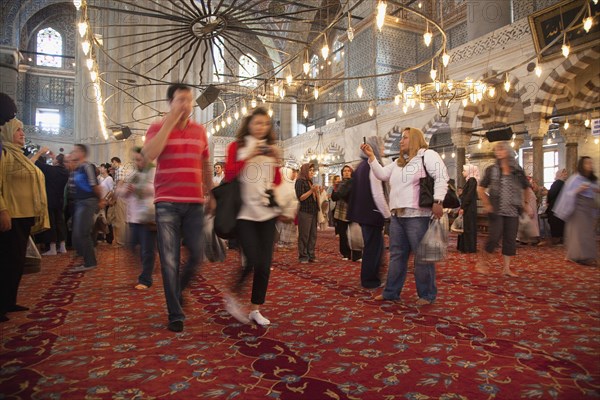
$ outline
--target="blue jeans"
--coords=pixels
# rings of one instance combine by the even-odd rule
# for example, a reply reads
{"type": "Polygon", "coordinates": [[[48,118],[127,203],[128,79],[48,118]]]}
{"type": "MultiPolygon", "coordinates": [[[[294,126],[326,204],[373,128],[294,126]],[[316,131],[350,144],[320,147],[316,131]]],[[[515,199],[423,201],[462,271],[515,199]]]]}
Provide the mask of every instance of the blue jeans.
{"type": "Polygon", "coordinates": [[[361,283],[364,288],[376,288],[380,286],[381,282],[379,274],[384,246],[383,227],[379,227],[367,225],[361,225],[362,234],[364,245],[362,254],[361,275],[361,283]]]}
{"type": "Polygon", "coordinates": [[[156,238],[156,232],[149,230],[145,224],[129,223],[128,226],[128,234],[127,247],[133,251],[138,244],[140,247],[140,252],[142,267],[142,272],[138,278],[138,282],[149,287],[153,284],[152,276],[155,260],[156,238]]]}
{"type": "MultiPolygon", "coordinates": [[[[399,299],[406,277],[409,256],[411,252],[415,254],[420,243],[428,228],[430,217],[401,218],[393,216],[390,225],[390,260],[387,280],[383,295],[384,299],[393,300],[399,299]]],[[[430,301],[434,301],[437,294],[437,288],[435,284],[435,263],[420,263],[415,260],[414,273],[416,286],[418,297],[430,301]]]]}
{"type": "Polygon", "coordinates": [[[72,241],[78,255],[83,257],[84,261],[84,266],[87,268],[97,265],[94,246],[95,244],[95,239],[92,232],[94,224],[94,215],[98,209],[98,199],[95,197],[81,200],[75,200],[75,210],[73,218],[73,224],[72,241]]]}
{"type": "Polygon", "coordinates": [[[202,233],[204,217],[203,205],[194,203],[159,202],[155,205],[156,214],[158,245],[165,296],[167,305],[169,322],[183,321],[185,317],[181,305],[181,291],[186,288],[194,275],[203,258],[202,239],[202,233]],[[180,273],[180,252],[182,238],[189,251],[189,256],[180,273]]]}

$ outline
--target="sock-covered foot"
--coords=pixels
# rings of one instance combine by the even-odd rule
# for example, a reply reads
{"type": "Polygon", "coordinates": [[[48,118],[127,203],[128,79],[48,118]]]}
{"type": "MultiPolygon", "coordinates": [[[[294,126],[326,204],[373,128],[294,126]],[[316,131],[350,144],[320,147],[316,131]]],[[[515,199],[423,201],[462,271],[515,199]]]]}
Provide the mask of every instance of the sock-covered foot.
{"type": "Polygon", "coordinates": [[[270,321],[263,316],[261,314],[259,310],[255,310],[249,313],[249,319],[255,322],[259,325],[264,326],[270,325],[270,321]]]}
{"type": "Polygon", "coordinates": [[[235,298],[230,295],[226,295],[224,299],[225,308],[227,312],[239,322],[245,324],[249,323],[250,321],[235,298]]]}

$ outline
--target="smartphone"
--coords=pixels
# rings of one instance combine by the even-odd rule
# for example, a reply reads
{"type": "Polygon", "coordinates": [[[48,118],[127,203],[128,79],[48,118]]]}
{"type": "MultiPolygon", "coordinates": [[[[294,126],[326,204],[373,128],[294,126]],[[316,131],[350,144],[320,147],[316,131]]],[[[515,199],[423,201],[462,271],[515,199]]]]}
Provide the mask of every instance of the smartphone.
{"type": "Polygon", "coordinates": [[[366,144],[366,137],[363,137],[363,144],[366,144]]]}

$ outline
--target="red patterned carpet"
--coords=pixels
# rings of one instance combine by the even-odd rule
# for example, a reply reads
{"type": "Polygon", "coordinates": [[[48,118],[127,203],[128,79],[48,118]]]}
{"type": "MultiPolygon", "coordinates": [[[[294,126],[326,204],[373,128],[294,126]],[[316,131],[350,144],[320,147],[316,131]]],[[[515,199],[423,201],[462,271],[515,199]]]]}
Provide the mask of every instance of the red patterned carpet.
{"type": "Polygon", "coordinates": [[[277,252],[264,315],[274,323],[268,329],[239,325],[222,308],[222,293],[237,267],[237,253],[230,252],[226,263],[205,264],[186,297],[186,331],[177,335],[165,329],[166,313],[159,271],[155,271],[155,286],[146,292],[133,290],[137,274],[136,263],[126,251],[99,246],[100,268],[86,273],[68,273],[68,256],[44,257],[41,273],[24,276],[19,303],[32,307],[29,312],[9,314],[12,320],[1,325],[0,398],[17,399],[267,399],[561,399],[599,398],[600,394],[600,270],[564,262],[561,248],[520,248],[515,268],[522,276],[510,279],[495,275],[483,276],[475,273],[465,257],[450,251],[448,262],[437,266],[439,297],[435,305],[416,308],[414,282],[410,274],[400,303],[372,301],[373,292],[358,286],[359,264],[340,260],[333,232],[319,233],[318,264],[297,264],[294,252],[277,252]]]}

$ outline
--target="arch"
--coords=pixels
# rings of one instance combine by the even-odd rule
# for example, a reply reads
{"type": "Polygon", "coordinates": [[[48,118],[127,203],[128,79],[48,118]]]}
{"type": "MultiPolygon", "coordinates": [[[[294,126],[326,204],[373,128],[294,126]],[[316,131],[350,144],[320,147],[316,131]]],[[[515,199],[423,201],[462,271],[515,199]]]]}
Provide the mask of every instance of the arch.
{"type": "Polygon", "coordinates": [[[36,35],[36,52],[57,55],[53,56],[40,54],[36,54],[36,65],[41,66],[58,68],[62,68],[62,57],[60,57],[63,53],[63,36],[57,31],[50,27],[46,27],[39,30],[36,35]]]}
{"type": "Polygon", "coordinates": [[[0,36],[0,45],[19,47],[21,30],[30,18],[43,9],[51,5],[58,4],[69,4],[75,13],[75,8],[71,2],[65,2],[65,0],[24,0],[20,1],[9,2],[6,8],[1,14],[0,25],[2,32],[0,36]]]}
{"type": "Polygon", "coordinates": [[[493,125],[494,121],[493,122],[492,108],[490,107],[488,102],[482,101],[476,104],[470,103],[466,106],[460,105],[456,118],[456,128],[462,132],[467,130],[472,129],[475,117],[478,117],[481,121],[483,127],[487,128],[493,125]]]}
{"type": "Polygon", "coordinates": [[[442,129],[449,129],[449,117],[443,117],[436,113],[427,123],[422,129],[423,132],[427,141],[429,141],[432,136],[436,133],[442,129]]]}
{"type": "Polygon", "coordinates": [[[589,67],[595,67],[600,59],[600,45],[575,54],[566,59],[550,73],[541,86],[531,106],[531,115],[532,119],[543,119],[552,114],[556,99],[562,96],[566,85],[589,67]]]}

